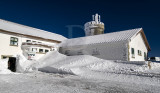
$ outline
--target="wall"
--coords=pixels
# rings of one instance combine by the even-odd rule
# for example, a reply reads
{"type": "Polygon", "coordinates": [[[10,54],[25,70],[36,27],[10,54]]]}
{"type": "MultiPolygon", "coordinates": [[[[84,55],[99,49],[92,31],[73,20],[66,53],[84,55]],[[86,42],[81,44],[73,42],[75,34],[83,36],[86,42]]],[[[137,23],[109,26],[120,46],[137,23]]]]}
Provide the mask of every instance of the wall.
{"type": "Polygon", "coordinates": [[[123,41],[125,42],[120,42],[104,43],[95,44],[87,45],[76,46],[68,47],[63,47],[59,49],[60,53],[70,55],[70,56],[77,55],[92,55],[99,58],[110,60],[125,60],[125,62],[128,58],[127,59],[128,54],[127,56],[128,50],[127,41],[123,41]],[[66,52],[67,50],[67,54],[66,52]]]}
{"type": "MultiPolygon", "coordinates": [[[[28,53],[29,51],[29,53],[34,53],[35,55],[34,59],[37,60],[46,54],[45,51],[46,50],[47,50],[51,51],[51,48],[47,48],[42,46],[36,46],[32,45],[34,46],[28,47],[29,49],[28,53]],[[32,48],[36,48],[38,50],[34,52],[32,50],[32,48]],[[43,49],[43,52],[39,52],[39,49],[43,49]]],[[[28,58],[28,55],[27,56],[28,58]]]]}
{"type": "Polygon", "coordinates": [[[31,38],[25,37],[22,36],[21,42],[26,42],[26,40],[31,40],[31,43],[33,41],[40,42],[44,44],[51,45],[55,45],[55,43],[49,42],[42,40],[35,39],[31,38]]]}
{"type": "MultiPolygon", "coordinates": [[[[8,34],[4,33],[0,33],[0,44],[1,42],[0,47],[0,59],[2,55],[9,56],[13,56],[14,55],[21,54],[22,53],[22,49],[21,48],[22,42],[26,42],[26,40],[29,40],[43,43],[49,45],[53,45],[53,46],[57,43],[53,43],[41,40],[34,39],[26,37],[19,35],[14,35],[10,34],[6,33],[8,34]],[[10,39],[11,37],[15,37],[18,38],[18,46],[10,46],[10,39]]],[[[43,54],[38,54],[37,53],[38,57],[42,57],[40,56],[45,54],[43,54]]],[[[37,56],[36,59],[38,59],[37,56]]]]}
{"type": "Polygon", "coordinates": [[[14,55],[22,53],[21,46],[21,37],[18,37],[16,36],[18,38],[18,46],[10,46],[10,37],[15,37],[15,36],[6,34],[0,33],[0,44],[1,42],[0,47],[0,57],[3,55],[14,55]]]}
{"type": "Polygon", "coordinates": [[[142,37],[141,33],[140,32],[137,36],[132,39],[129,43],[129,57],[130,61],[145,61],[144,58],[144,52],[148,53],[147,48],[142,37]],[[132,56],[131,52],[131,48],[134,48],[135,52],[135,58],[133,57],[132,56]],[[142,55],[140,55],[142,56],[138,55],[138,50],[141,50],[142,51],[142,55]]]}

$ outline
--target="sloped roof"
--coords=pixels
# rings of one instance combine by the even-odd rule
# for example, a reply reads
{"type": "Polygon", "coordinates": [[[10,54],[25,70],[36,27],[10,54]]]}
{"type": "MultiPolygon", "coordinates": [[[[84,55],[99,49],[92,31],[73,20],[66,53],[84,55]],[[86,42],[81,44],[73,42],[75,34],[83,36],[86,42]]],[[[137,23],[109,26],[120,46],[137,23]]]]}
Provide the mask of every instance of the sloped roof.
{"type": "Polygon", "coordinates": [[[17,33],[25,35],[28,35],[37,37],[41,37],[41,38],[53,40],[62,41],[66,39],[64,36],[49,32],[35,28],[29,27],[30,26],[26,26],[19,24],[15,23],[0,19],[0,29],[5,31],[17,33]]]}
{"type": "Polygon", "coordinates": [[[139,33],[140,33],[144,34],[142,35],[144,39],[145,43],[148,48],[149,51],[150,49],[150,48],[147,40],[145,36],[142,28],[136,28],[138,29],[134,29],[122,31],[110,33],[103,34],[99,35],[89,36],[77,38],[70,39],[64,40],[60,46],[73,46],[78,45],[93,44],[98,43],[102,43],[106,42],[104,43],[114,42],[123,41],[127,41],[131,39],[139,33]]]}

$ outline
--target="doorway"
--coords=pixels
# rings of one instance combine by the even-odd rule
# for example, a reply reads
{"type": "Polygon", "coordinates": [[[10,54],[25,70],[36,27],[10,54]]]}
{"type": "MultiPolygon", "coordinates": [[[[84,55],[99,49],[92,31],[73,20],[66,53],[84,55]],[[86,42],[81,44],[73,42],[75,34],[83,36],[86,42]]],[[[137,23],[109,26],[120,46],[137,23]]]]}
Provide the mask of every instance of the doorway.
{"type": "Polygon", "coordinates": [[[16,58],[14,57],[9,57],[8,64],[8,69],[12,71],[12,72],[16,72],[16,58]]]}

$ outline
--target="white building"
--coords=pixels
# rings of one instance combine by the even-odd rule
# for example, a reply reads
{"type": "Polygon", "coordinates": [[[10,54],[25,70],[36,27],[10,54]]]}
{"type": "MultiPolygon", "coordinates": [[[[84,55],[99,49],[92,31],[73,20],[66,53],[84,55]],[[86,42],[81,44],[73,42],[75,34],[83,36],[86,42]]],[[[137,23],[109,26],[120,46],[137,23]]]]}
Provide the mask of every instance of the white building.
{"type": "MultiPolygon", "coordinates": [[[[149,50],[150,51],[151,50],[149,44],[142,28],[137,28],[139,29],[134,29],[122,31],[110,33],[96,35],[92,35],[92,33],[88,33],[86,37],[76,38],[70,39],[63,41],[60,47],[59,51],[63,54],[70,55],[68,56],[81,55],[92,55],[99,58],[110,60],[114,60],[133,61],[142,61],[147,60],[147,55],[149,50]]],[[[91,30],[87,29],[89,30],[84,30],[88,32],[94,31],[96,30],[91,30]]],[[[99,24],[99,21],[98,22],[99,24]]]]}
{"type": "MultiPolygon", "coordinates": [[[[53,50],[55,45],[66,39],[66,38],[60,35],[49,32],[42,30],[26,26],[19,24],[18,24],[11,22],[0,19],[0,44],[1,42],[0,49],[0,55],[1,59],[23,53],[22,48],[26,48],[28,49],[28,56],[31,56],[29,55],[33,54],[35,55],[35,59],[37,59],[39,58],[49,51],[51,51],[53,50]],[[28,47],[25,46],[28,45],[28,47]]],[[[26,53],[26,49],[25,50],[26,53]]]]}

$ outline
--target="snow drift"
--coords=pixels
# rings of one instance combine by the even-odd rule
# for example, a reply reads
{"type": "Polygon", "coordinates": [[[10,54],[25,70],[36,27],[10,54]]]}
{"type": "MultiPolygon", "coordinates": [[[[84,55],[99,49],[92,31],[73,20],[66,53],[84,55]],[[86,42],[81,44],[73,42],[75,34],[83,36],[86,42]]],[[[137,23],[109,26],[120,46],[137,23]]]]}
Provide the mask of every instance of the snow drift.
{"type": "Polygon", "coordinates": [[[31,66],[33,65],[38,62],[33,60],[31,61],[32,60],[27,60],[25,56],[21,55],[17,55],[16,59],[17,57],[16,66],[16,72],[24,73],[25,72],[29,72],[33,71],[34,68],[31,66]]]}
{"type": "MultiPolygon", "coordinates": [[[[101,74],[108,73],[123,73],[140,72],[144,72],[149,70],[148,62],[129,62],[117,61],[105,60],[101,59],[88,55],[70,56],[63,55],[56,51],[52,51],[52,52],[47,53],[44,57],[39,60],[38,61],[33,67],[36,68],[41,71],[45,72],[56,73],[69,74],[73,74],[82,76],[86,76],[86,77],[92,74],[100,72],[101,74]]],[[[160,65],[156,67],[157,68],[160,67],[160,65]]],[[[155,67],[152,67],[153,70],[155,67]]],[[[157,65],[156,63],[155,65],[157,65]]],[[[152,66],[152,63],[151,64],[152,66]]]]}
{"type": "Polygon", "coordinates": [[[8,59],[0,59],[0,74],[8,74],[13,73],[9,70],[8,69],[8,59]]]}

